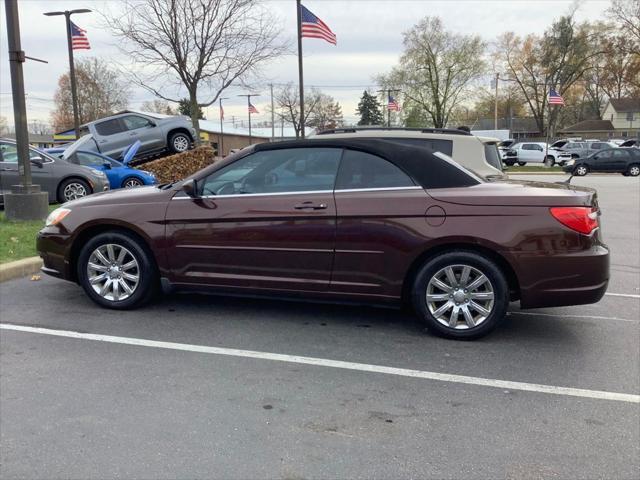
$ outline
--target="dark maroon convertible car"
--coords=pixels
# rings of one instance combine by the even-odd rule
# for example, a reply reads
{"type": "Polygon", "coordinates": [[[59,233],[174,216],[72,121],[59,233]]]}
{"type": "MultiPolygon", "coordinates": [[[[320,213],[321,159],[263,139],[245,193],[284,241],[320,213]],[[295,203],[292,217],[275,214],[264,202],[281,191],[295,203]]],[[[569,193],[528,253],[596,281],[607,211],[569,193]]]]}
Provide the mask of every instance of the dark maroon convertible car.
{"type": "Polygon", "coordinates": [[[489,332],[504,318],[510,301],[519,301],[522,308],[596,303],[604,294],[609,279],[609,253],[600,236],[596,191],[569,185],[507,181],[486,181],[455,163],[447,156],[395,140],[347,139],[342,140],[312,140],[255,145],[208,167],[182,182],[99,194],[65,204],[53,212],[38,236],[38,250],[44,261],[43,272],[79,283],[93,301],[104,307],[123,309],[136,307],[150,300],[156,291],[199,290],[256,295],[280,295],[375,304],[410,304],[429,330],[450,338],[477,338],[489,332]]]}

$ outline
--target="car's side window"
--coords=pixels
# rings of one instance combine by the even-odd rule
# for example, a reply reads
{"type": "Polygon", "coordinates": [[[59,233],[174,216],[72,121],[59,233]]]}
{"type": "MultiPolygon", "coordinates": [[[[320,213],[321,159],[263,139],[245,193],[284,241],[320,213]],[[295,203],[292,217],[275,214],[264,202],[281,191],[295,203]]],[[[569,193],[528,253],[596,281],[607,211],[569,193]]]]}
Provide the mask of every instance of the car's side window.
{"type": "Polygon", "coordinates": [[[102,166],[105,162],[101,157],[89,153],[81,152],[76,152],[77,163],[84,166],[94,167],[97,166],[102,166]]]}
{"type": "Polygon", "coordinates": [[[612,158],[611,151],[604,151],[597,154],[597,159],[600,160],[608,159],[612,158]]]}
{"type": "Polygon", "coordinates": [[[123,132],[124,130],[120,121],[120,119],[111,119],[95,124],[95,128],[98,134],[102,136],[107,136],[112,135],[123,132]]]}
{"type": "Polygon", "coordinates": [[[614,158],[620,158],[627,159],[630,153],[625,150],[620,149],[616,149],[614,150],[610,150],[611,154],[612,153],[614,158]]]}
{"type": "Polygon", "coordinates": [[[17,149],[15,145],[8,144],[2,143],[0,146],[0,161],[11,163],[18,163],[17,149]]]}
{"type": "Polygon", "coordinates": [[[409,176],[396,166],[390,162],[380,157],[364,152],[352,150],[345,150],[341,162],[336,183],[336,190],[355,189],[386,188],[413,187],[416,185],[409,176]]]}
{"type": "Polygon", "coordinates": [[[261,194],[333,190],[342,151],[338,148],[293,148],[256,152],[240,159],[208,176],[202,183],[202,189],[200,193],[205,196],[212,195],[261,194]]]}
{"type": "Polygon", "coordinates": [[[141,128],[149,127],[152,125],[150,121],[143,117],[132,115],[123,117],[123,121],[128,131],[129,130],[133,130],[141,128]]]}
{"type": "Polygon", "coordinates": [[[533,145],[533,149],[538,151],[542,151],[545,150],[541,147],[543,146],[537,145],[533,145]]]}

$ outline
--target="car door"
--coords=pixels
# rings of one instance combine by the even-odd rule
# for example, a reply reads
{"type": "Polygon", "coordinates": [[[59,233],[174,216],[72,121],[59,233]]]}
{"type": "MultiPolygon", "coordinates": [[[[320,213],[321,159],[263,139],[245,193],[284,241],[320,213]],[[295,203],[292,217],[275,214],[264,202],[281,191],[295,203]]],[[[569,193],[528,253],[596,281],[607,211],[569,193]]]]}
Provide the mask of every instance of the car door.
{"type": "Polygon", "coordinates": [[[139,150],[141,153],[159,149],[163,147],[165,142],[161,129],[156,128],[155,123],[145,117],[137,115],[127,115],[121,118],[127,130],[131,144],[138,140],[141,142],[139,150]]]}
{"type": "Polygon", "coordinates": [[[530,152],[532,160],[530,161],[533,163],[544,163],[545,151],[544,147],[538,144],[532,144],[532,149],[530,152]]]}
{"type": "Polygon", "coordinates": [[[616,148],[614,149],[608,150],[611,154],[611,159],[610,164],[611,166],[609,171],[616,172],[626,172],[629,163],[631,158],[629,151],[622,149],[616,148]]]}
{"type": "Polygon", "coordinates": [[[330,289],[335,293],[345,292],[386,297],[399,297],[402,286],[400,280],[407,268],[407,253],[416,247],[414,232],[430,228],[425,219],[425,213],[433,203],[431,197],[404,172],[395,165],[381,157],[367,153],[347,149],[343,154],[335,190],[337,221],[334,264],[330,289]]]}
{"type": "Polygon", "coordinates": [[[532,154],[533,148],[533,144],[524,143],[526,144],[522,144],[521,149],[518,153],[518,161],[523,162],[530,162],[534,161],[533,155],[532,154]]]}
{"type": "MultiPolygon", "coordinates": [[[[0,180],[3,192],[11,190],[11,186],[19,184],[21,182],[18,159],[17,148],[15,144],[6,142],[0,142],[0,154],[1,156],[0,169],[2,176],[0,180]]],[[[52,169],[53,159],[30,147],[29,152],[31,167],[32,183],[41,187],[41,190],[49,192],[50,198],[55,198],[55,191],[50,193],[52,182],[52,169]]]]}
{"type": "Polygon", "coordinates": [[[134,141],[127,130],[121,118],[117,117],[104,120],[94,124],[95,134],[94,133],[95,140],[101,153],[116,159],[121,156],[123,151],[134,141]]]}
{"type": "Polygon", "coordinates": [[[610,171],[613,166],[613,160],[611,150],[604,150],[606,151],[601,151],[591,156],[587,161],[589,169],[593,172],[605,172],[610,171]]]}
{"type": "Polygon", "coordinates": [[[174,197],[168,207],[166,216],[167,228],[168,255],[173,281],[184,284],[221,286],[260,290],[319,291],[326,290],[329,286],[333,256],[336,211],[333,190],[341,154],[340,148],[289,148],[254,152],[218,170],[197,182],[200,198],[191,198],[181,192],[174,197]]]}

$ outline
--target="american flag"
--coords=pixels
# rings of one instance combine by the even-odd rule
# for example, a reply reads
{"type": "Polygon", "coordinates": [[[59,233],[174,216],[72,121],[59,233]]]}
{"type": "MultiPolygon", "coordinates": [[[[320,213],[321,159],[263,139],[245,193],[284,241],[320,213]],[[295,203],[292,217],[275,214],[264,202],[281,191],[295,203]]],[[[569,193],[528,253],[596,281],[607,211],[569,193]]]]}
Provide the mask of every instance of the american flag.
{"type": "Polygon", "coordinates": [[[389,95],[388,100],[388,104],[387,106],[388,110],[393,111],[400,111],[400,108],[398,103],[394,98],[393,96],[389,95]]]}
{"type": "Polygon", "coordinates": [[[336,36],[326,24],[306,8],[302,5],[300,5],[301,11],[301,37],[316,38],[322,39],[334,45],[337,44],[336,36]]]}
{"type": "Polygon", "coordinates": [[[86,35],[86,31],[82,29],[76,25],[72,22],[70,22],[71,28],[72,49],[75,50],[83,50],[81,49],[89,50],[90,46],[88,38],[86,35]]]}
{"type": "Polygon", "coordinates": [[[566,104],[565,103],[562,96],[555,91],[554,89],[550,89],[549,95],[548,97],[548,101],[550,105],[560,105],[564,106],[566,104]]]}
{"type": "Polygon", "coordinates": [[[259,112],[255,106],[249,102],[248,108],[248,112],[251,114],[251,113],[256,114],[260,113],[259,112]]]}

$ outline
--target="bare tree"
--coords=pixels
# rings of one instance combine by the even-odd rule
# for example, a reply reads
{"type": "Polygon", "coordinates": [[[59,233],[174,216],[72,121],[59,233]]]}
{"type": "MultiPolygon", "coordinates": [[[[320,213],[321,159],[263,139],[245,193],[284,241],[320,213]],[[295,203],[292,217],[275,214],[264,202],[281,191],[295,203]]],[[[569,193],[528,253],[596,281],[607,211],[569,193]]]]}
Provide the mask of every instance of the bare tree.
{"type": "Polygon", "coordinates": [[[470,84],[484,73],[486,67],[483,57],[486,44],[477,36],[459,35],[445,30],[441,20],[437,17],[426,17],[410,30],[404,33],[404,51],[399,64],[387,75],[379,76],[379,83],[388,88],[401,88],[404,99],[404,107],[408,110],[417,109],[425,112],[435,127],[445,127],[452,112],[464,99],[470,84]]]}
{"type": "Polygon", "coordinates": [[[47,135],[53,133],[50,125],[49,124],[37,119],[34,119],[28,122],[28,129],[29,133],[43,135],[47,135]]]}
{"type": "Polygon", "coordinates": [[[8,128],[7,120],[5,116],[0,116],[0,136],[6,135],[9,131],[9,126],[8,128]]]}
{"type": "MultiPolygon", "coordinates": [[[[288,83],[277,90],[274,94],[274,101],[276,110],[274,113],[285,122],[293,126],[295,132],[296,138],[299,138],[303,128],[300,122],[299,97],[299,88],[292,83],[288,83]]],[[[322,94],[316,89],[305,90],[305,109],[303,122],[304,126],[309,126],[310,119],[313,118],[314,112],[322,94]]]]}
{"type": "MultiPolygon", "coordinates": [[[[127,107],[130,92],[126,84],[118,73],[110,68],[104,61],[97,58],[88,58],[76,62],[75,71],[77,85],[79,114],[81,123],[89,122],[127,107]]],[[[58,81],[58,87],[54,95],[55,109],[52,113],[52,123],[55,130],[59,131],[73,126],[73,115],[71,89],[69,75],[65,72],[58,81]]]]}
{"type": "Polygon", "coordinates": [[[593,68],[592,59],[602,54],[596,40],[597,34],[589,24],[576,25],[572,13],[559,19],[540,37],[531,34],[523,39],[508,31],[499,38],[498,47],[504,62],[504,68],[512,79],[519,87],[532,114],[535,119],[540,132],[545,132],[547,127],[553,128],[558,118],[559,112],[557,105],[552,108],[547,123],[545,121],[548,104],[548,93],[551,88],[556,89],[560,95],[564,95],[577,82],[584,80],[587,73],[593,68]]]}
{"type": "Polygon", "coordinates": [[[224,90],[234,82],[245,81],[248,76],[255,74],[261,64],[285,52],[285,44],[280,43],[278,22],[253,0],[122,0],[118,5],[118,14],[105,13],[108,28],[122,41],[120,47],[133,62],[135,81],[162,99],[178,103],[181,97],[179,89],[186,89],[191,106],[193,125],[199,138],[198,109],[213,104],[224,90]],[[175,94],[168,93],[167,86],[174,86],[175,94]]]}
{"type": "Polygon", "coordinates": [[[628,52],[636,55],[640,55],[640,0],[612,0],[611,5],[607,12],[612,20],[614,20],[620,27],[622,34],[631,40],[627,46],[628,52]]]}
{"type": "Polygon", "coordinates": [[[170,103],[168,101],[160,99],[156,99],[152,100],[143,102],[140,108],[143,111],[154,113],[157,113],[169,115],[177,115],[177,110],[171,107],[170,103]]]}

